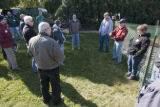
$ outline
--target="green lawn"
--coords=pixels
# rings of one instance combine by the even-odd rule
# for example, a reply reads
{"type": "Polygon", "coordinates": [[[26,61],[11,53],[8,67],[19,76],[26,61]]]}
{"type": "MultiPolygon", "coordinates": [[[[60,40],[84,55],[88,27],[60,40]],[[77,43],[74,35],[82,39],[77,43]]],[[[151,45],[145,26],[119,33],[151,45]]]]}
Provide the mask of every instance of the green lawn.
{"type": "MultiPolygon", "coordinates": [[[[123,64],[119,65],[116,65],[116,61],[112,61],[112,47],[113,41],[111,41],[111,51],[107,54],[103,52],[99,52],[97,51],[99,43],[99,38],[98,34],[81,34],[80,38],[81,40],[81,50],[77,50],[71,51],[71,37],[67,35],[67,41],[65,44],[65,53],[66,55],[65,66],[60,68],[61,72],[60,73],[61,81],[62,95],[64,95],[64,103],[59,106],[60,107],[120,107],[133,107],[136,101],[138,92],[137,86],[137,82],[127,80],[125,76],[125,72],[127,72],[127,66],[126,61],[123,56],[123,64]]],[[[0,107],[53,107],[53,103],[51,101],[49,105],[42,104],[42,97],[39,86],[39,76],[31,70],[31,59],[29,59],[26,53],[25,45],[23,41],[18,42],[20,49],[17,54],[18,65],[23,69],[20,71],[11,71],[8,66],[7,62],[3,59],[0,53],[0,72],[1,70],[0,77],[0,107]]]]}

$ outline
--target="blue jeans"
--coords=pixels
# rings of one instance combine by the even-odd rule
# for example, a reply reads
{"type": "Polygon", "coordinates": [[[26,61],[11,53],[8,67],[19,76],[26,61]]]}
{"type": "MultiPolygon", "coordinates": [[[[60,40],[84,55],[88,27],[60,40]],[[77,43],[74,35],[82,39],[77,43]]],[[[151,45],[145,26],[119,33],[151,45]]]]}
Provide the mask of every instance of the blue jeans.
{"type": "Polygon", "coordinates": [[[158,78],[160,73],[159,74],[159,69],[154,65],[153,67],[151,79],[151,82],[153,82],[158,78]]]}
{"type": "MultiPolygon", "coordinates": [[[[64,55],[64,44],[61,44],[60,47],[60,49],[64,55]]],[[[59,64],[61,65],[65,63],[61,62],[59,64]]]]}
{"type": "Polygon", "coordinates": [[[135,77],[136,76],[139,64],[143,57],[143,55],[139,56],[129,55],[128,58],[128,70],[127,74],[131,77],[135,77]]]}
{"type": "Polygon", "coordinates": [[[14,39],[15,40],[19,39],[20,41],[21,37],[21,36],[18,29],[16,28],[18,27],[10,27],[10,31],[12,35],[12,36],[14,39]],[[16,35],[17,32],[18,38],[16,35]],[[16,32],[16,33],[15,34],[15,32],[16,32]]]}
{"type": "Polygon", "coordinates": [[[100,42],[99,51],[102,51],[103,47],[103,44],[105,40],[106,46],[106,47],[105,51],[108,52],[109,52],[109,34],[107,34],[103,36],[101,34],[100,37],[100,42]]]}
{"type": "Polygon", "coordinates": [[[114,44],[113,52],[113,56],[114,60],[116,58],[118,58],[118,62],[119,64],[122,60],[121,50],[122,50],[123,41],[115,41],[114,44]]]}
{"type": "Polygon", "coordinates": [[[35,72],[39,71],[38,70],[36,64],[36,62],[34,58],[32,58],[32,70],[35,72]]]}
{"type": "Polygon", "coordinates": [[[77,40],[77,48],[80,48],[80,44],[79,33],[75,34],[72,34],[72,48],[75,48],[75,37],[77,40]]]}

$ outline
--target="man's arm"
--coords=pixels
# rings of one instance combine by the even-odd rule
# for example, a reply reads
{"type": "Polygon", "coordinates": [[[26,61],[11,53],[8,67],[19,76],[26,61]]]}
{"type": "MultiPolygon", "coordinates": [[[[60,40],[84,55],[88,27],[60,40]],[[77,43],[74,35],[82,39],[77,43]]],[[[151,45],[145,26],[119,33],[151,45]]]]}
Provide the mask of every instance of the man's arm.
{"type": "Polygon", "coordinates": [[[51,53],[50,53],[53,57],[56,62],[63,62],[65,58],[65,57],[62,51],[61,51],[59,46],[58,43],[54,42],[52,45],[51,49],[51,53]]]}

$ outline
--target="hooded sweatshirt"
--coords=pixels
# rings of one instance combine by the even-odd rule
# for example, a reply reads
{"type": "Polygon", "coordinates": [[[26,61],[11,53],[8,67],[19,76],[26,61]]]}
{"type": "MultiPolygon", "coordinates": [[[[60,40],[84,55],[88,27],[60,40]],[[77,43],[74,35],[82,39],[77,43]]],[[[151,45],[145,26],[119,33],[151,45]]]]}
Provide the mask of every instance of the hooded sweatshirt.
{"type": "Polygon", "coordinates": [[[138,56],[144,55],[147,50],[149,45],[150,45],[150,39],[149,39],[151,35],[150,33],[146,33],[146,34],[140,36],[139,34],[137,37],[136,36],[132,43],[131,47],[128,51],[128,54],[138,56]]]}

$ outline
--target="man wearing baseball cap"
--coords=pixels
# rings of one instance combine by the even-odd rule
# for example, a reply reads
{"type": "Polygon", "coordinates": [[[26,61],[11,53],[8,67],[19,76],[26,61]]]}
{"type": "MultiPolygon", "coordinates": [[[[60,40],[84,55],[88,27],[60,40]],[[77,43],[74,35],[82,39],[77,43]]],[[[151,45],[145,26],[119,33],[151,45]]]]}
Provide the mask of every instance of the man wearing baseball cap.
{"type": "Polygon", "coordinates": [[[128,32],[128,29],[126,27],[126,23],[125,25],[126,21],[125,19],[122,19],[119,21],[120,25],[110,33],[110,36],[113,37],[114,41],[115,40],[114,44],[113,53],[113,59],[114,59],[118,60],[117,64],[120,64],[122,60],[121,50],[122,48],[123,42],[128,32]]]}
{"type": "MultiPolygon", "coordinates": [[[[62,24],[60,20],[56,20],[54,25],[53,26],[53,35],[55,40],[56,40],[59,45],[61,50],[62,50],[62,51],[64,55],[64,43],[66,40],[66,39],[61,29],[62,24]]],[[[64,65],[64,63],[62,62],[58,63],[61,65],[64,65]]]]}

